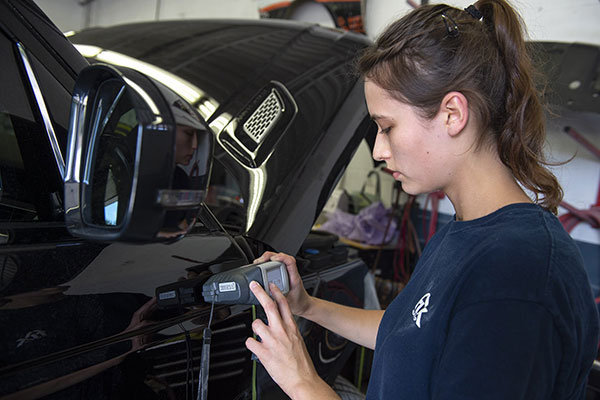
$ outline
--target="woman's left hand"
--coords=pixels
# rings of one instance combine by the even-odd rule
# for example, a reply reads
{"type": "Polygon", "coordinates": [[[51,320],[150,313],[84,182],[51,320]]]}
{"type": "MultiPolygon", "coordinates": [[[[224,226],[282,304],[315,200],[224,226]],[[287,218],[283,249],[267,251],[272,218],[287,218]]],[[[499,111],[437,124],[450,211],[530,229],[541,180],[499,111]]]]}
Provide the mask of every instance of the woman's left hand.
{"type": "Polygon", "coordinates": [[[258,283],[254,281],[250,283],[250,288],[264,309],[268,320],[268,325],[258,319],[253,322],[252,327],[255,334],[260,337],[260,341],[250,337],[246,341],[246,347],[256,355],[274,381],[293,399],[306,398],[338,398],[329,386],[319,377],[309,356],[303,339],[296,324],[286,299],[276,285],[272,284],[268,287],[273,295],[273,300],[258,283]]]}

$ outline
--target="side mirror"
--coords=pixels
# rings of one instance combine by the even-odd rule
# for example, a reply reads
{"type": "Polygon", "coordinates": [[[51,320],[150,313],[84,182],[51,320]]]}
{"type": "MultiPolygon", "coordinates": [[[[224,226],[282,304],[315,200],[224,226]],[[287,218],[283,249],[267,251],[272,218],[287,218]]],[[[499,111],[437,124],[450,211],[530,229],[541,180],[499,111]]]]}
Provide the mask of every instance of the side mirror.
{"type": "Polygon", "coordinates": [[[200,115],[183,99],[165,86],[134,70],[98,64],[85,68],[79,75],[73,93],[67,155],[67,170],[65,176],[65,218],[68,230],[74,235],[92,240],[146,242],[171,240],[187,233],[194,225],[205,194],[210,172],[213,147],[213,135],[200,115]]]}

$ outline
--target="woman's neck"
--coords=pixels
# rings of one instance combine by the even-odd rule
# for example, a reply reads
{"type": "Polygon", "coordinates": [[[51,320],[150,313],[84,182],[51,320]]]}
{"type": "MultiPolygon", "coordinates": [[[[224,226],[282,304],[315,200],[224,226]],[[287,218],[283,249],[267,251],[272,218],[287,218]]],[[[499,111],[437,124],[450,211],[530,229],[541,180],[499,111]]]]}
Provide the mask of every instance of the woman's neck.
{"type": "Polygon", "coordinates": [[[444,191],[454,206],[458,220],[473,220],[489,214],[509,204],[522,203],[531,203],[532,201],[517,182],[509,168],[502,163],[497,155],[484,151],[476,151],[464,163],[456,177],[444,191]]]}

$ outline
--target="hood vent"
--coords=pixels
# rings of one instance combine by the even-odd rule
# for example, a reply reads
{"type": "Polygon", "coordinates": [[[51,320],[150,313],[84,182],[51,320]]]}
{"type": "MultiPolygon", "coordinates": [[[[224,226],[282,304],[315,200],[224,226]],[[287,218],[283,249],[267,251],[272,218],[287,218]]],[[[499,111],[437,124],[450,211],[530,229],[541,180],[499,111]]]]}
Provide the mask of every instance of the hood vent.
{"type": "Polygon", "coordinates": [[[260,105],[243,125],[243,130],[256,144],[260,144],[268,133],[276,124],[282,114],[283,106],[275,89],[273,89],[266,99],[260,105]]]}
{"type": "Polygon", "coordinates": [[[291,95],[284,85],[279,82],[272,81],[258,92],[253,98],[218,136],[218,140],[224,148],[240,162],[251,168],[259,167],[273,150],[276,144],[285,133],[292,122],[298,110],[296,103],[291,95]]]}

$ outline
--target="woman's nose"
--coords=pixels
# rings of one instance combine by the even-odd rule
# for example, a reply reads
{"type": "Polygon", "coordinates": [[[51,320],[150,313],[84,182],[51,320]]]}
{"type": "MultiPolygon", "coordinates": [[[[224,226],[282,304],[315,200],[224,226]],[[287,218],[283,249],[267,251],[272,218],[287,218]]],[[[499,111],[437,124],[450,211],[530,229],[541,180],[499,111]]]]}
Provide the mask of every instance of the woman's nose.
{"type": "Polygon", "coordinates": [[[380,134],[377,134],[376,136],[372,154],[373,159],[377,161],[383,161],[387,160],[390,156],[389,151],[389,147],[387,142],[387,138],[380,134]]]}

